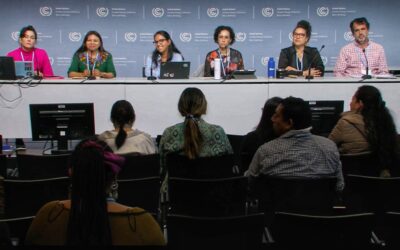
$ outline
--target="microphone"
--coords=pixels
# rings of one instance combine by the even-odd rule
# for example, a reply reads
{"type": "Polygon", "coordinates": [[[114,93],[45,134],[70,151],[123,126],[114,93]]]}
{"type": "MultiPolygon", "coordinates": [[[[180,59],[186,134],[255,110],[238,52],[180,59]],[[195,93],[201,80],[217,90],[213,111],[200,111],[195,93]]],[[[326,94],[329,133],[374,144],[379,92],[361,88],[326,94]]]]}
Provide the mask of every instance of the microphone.
{"type": "Polygon", "coordinates": [[[315,53],[310,63],[308,70],[308,75],[304,78],[309,80],[314,78],[315,77],[311,75],[311,70],[312,66],[316,59],[318,54],[320,54],[320,53],[325,47],[325,45],[322,45],[318,52],[319,53],[315,53]]]}
{"type": "MultiPolygon", "coordinates": [[[[90,63],[89,66],[89,74],[90,74],[87,78],[87,80],[96,80],[96,78],[93,74],[93,70],[90,69],[90,63]]],[[[90,55],[92,58],[92,51],[90,51],[90,55]]],[[[94,62],[94,66],[95,65],[97,58],[96,59],[94,62]]],[[[91,58],[88,60],[89,63],[91,58]]],[[[94,69],[94,68],[95,67],[91,68],[94,69]]]]}
{"type": "Polygon", "coordinates": [[[153,68],[151,63],[150,70],[150,76],[147,77],[147,80],[152,80],[153,81],[157,79],[155,78],[157,77],[153,76],[153,68]]]}
{"type": "MultiPolygon", "coordinates": [[[[37,56],[34,56],[34,63],[36,66],[36,75],[33,76],[32,79],[37,80],[41,80],[44,78],[38,74],[41,72],[39,70],[39,66],[37,58],[37,56]]],[[[36,51],[36,48],[34,48],[33,53],[37,52],[36,51]]],[[[34,65],[33,66],[34,68],[34,65]]]]}
{"type": "Polygon", "coordinates": [[[362,49],[366,62],[366,74],[362,76],[363,81],[364,80],[367,79],[371,79],[372,77],[373,76],[369,75],[369,71],[368,60],[365,52],[365,48],[363,48],[363,51],[362,49]]]}

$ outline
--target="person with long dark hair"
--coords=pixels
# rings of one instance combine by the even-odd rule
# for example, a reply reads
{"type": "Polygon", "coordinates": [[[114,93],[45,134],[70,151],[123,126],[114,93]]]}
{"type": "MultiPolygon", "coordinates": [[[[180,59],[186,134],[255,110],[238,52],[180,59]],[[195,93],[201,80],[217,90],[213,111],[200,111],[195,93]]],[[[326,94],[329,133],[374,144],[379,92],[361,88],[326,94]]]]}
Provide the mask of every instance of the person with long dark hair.
{"type": "Polygon", "coordinates": [[[178,50],[170,36],[169,33],[163,30],[160,30],[155,33],[153,37],[154,39],[153,43],[155,47],[155,49],[152,54],[152,55],[147,57],[145,69],[145,76],[153,76],[159,78],[160,76],[160,67],[161,63],[166,62],[176,62],[183,61],[184,58],[179,50],[178,50]]]}
{"type": "Polygon", "coordinates": [[[103,41],[101,35],[96,31],[88,31],[83,40],[81,47],[77,50],[73,56],[71,64],[68,73],[68,77],[88,77],[90,76],[95,77],[108,78],[112,78],[116,77],[116,71],[114,66],[112,57],[111,53],[105,50],[103,45],[103,41]]]}
{"type": "Polygon", "coordinates": [[[81,141],[76,147],[72,155],[70,172],[71,176],[70,200],[53,201],[46,204],[39,210],[28,231],[25,243],[31,245],[101,246],[122,245],[164,245],[165,243],[161,229],[151,214],[138,207],[130,207],[117,203],[118,184],[116,178],[124,162],[124,158],[113,153],[106,143],[93,138],[81,141]]]}
{"type": "Polygon", "coordinates": [[[43,49],[35,47],[36,43],[37,43],[38,37],[37,33],[34,27],[29,25],[24,27],[20,30],[19,37],[18,41],[20,45],[20,47],[8,53],[6,56],[13,57],[14,61],[18,61],[31,62],[33,63],[34,74],[38,74],[38,76],[54,76],[51,64],[47,52],[43,49]]]}
{"type": "Polygon", "coordinates": [[[161,160],[162,170],[165,170],[165,163],[166,155],[170,153],[178,153],[186,156],[190,159],[194,159],[200,157],[212,156],[228,154],[232,154],[233,151],[228,139],[222,127],[205,122],[201,117],[207,110],[207,102],[203,93],[200,89],[191,87],[184,90],[181,95],[178,104],[178,109],[180,113],[184,118],[184,122],[175,125],[167,128],[162,135],[159,148],[161,160]]]}
{"type": "Polygon", "coordinates": [[[343,113],[337,124],[328,137],[337,144],[340,154],[345,154],[364,153],[369,152],[374,154],[378,157],[379,163],[379,171],[380,175],[386,176],[390,175],[392,171],[398,172],[397,160],[397,133],[395,124],[389,110],[386,105],[379,90],[376,87],[368,85],[362,85],[355,93],[350,104],[350,111],[343,113]]]}
{"type": "Polygon", "coordinates": [[[113,104],[111,111],[111,116],[110,118],[115,130],[106,131],[99,135],[99,139],[104,140],[110,147],[114,152],[114,153],[121,154],[137,153],[140,154],[152,154],[156,153],[156,148],[152,139],[150,135],[137,129],[132,128],[136,118],[135,110],[134,110],[132,105],[129,101],[123,100],[119,100],[113,104]]]}
{"type": "Polygon", "coordinates": [[[238,70],[244,69],[244,65],[242,55],[239,51],[234,49],[230,47],[235,41],[235,34],[233,29],[229,26],[218,26],[214,32],[214,42],[218,44],[218,49],[209,52],[206,57],[204,67],[204,76],[207,77],[214,76],[215,59],[218,58],[220,59],[221,67],[221,77],[229,77],[233,71],[238,70]]]}
{"type": "Polygon", "coordinates": [[[303,76],[308,76],[309,72],[309,68],[311,67],[310,74],[316,77],[324,75],[324,65],[320,55],[318,49],[313,47],[309,47],[308,44],[310,40],[312,32],[312,28],[309,22],[304,20],[300,20],[297,24],[292,33],[293,38],[292,41],[292,46],[285,48],[281,50],[278,64],[278,68],[287,70],[292,71],[301,71],[303,76]]]}
{"type": "Polygon", "coordinates": [[[244,138],[243,142],[241,146],[241,155],[246,154],[249,159],[252,159],[255,153],[260,146],[269,141],[278,137],[274,133],[271,119],[274,114],[277,107],[283,99],[279,97],[272,97],[266,101],[264,106],[262,112],[261,118],[255,130],[247,134],[244,138]]]}

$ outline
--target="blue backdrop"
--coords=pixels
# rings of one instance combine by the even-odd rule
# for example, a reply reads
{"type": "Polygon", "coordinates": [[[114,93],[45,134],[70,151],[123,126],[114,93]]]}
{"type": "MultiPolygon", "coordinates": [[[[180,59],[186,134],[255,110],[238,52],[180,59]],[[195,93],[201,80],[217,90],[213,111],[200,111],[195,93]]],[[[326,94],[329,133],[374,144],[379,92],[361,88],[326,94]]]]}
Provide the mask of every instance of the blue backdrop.
{"type": "Polygon", "coordinates": [[[255,68],[258,76],[265,75],[268,56],[278,57],[280,49],[291,45],[290,34],[297,21],[305,19],[311,23],[313,28],[310,46],[319,47],[324,44],[326,48],[321,53],[327,69],[333,69],[340,48],[353,40],[349,27],[349,22],[356,17],[365,16],[371,22],[370,39],[382,44],[385,49],[390,69],[400,69],[400,49],[398,45],[400,34],[397,30],[400,19],[398,12],[400,8],[400,1],[388,0],[363,0],[343,1],[310,0],[306,1],[292,0],[283,1],[277,0],[249,0],[245,1],[233,0],[173,0],[167,1],[145,0],[32,0],[28,1],[20,0],[10,1],[0,0],[1,7],[0,11],[1,20],[0,54],[4,55],[18,46],[18,32],[20,28],[29,24],[33,25],[38,31],[38,47],[47,49],[55,74],[65,76],[73,54],[80,45],[86,32],[90,30],[97,30],[102,34],[105,48],[113,54],[118,76],[131,77],[139,77],[146,57],[154,49],[152,36],[155,31],[163,29],[168,31],[186,59],[192,62],[192,72],[204,61],[206,53],[216,47],[213,38],[214,29],[219,25],[229,25],[235,29],[237,42],[232,46],[241,51],[244,57],[245,69],[255,68]]]}

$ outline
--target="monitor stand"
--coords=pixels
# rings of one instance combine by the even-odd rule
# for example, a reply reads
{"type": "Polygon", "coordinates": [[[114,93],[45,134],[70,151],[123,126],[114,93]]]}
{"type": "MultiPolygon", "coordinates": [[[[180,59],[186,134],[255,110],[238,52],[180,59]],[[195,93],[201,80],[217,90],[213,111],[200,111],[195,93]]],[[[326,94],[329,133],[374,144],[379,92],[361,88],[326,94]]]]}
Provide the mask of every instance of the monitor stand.
{"type": "Polygon", "coordinates": [[[54,155],[68,154],[72,154],[72,150],[69,150],[68,147],[68,140],[63,138],[57,140],[57,149],[55,149],[51,150],[51,154],[54,155]]]}

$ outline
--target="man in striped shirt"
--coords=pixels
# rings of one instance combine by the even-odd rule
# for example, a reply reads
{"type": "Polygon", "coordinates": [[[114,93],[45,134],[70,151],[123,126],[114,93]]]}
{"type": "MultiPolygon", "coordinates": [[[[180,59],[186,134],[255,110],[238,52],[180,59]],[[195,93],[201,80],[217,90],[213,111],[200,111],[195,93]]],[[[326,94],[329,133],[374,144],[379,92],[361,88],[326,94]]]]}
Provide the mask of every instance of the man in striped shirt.
{"type": "Polygon", "coordinates": [[[245,176],[249,176],[250,180],[254,177],[261,175],[265,175],[286,178],[296,177],[307,178],[314,178],[337,177],[337,190],[341,191],[344,187],[343,177],[339,153],[335,143],[327,138],[311,134],[311,111],[308,103],[301,98],[289,97],[283,100],[276,110],[272,118],[274,134],[281,135],[276,139],[262,145],[257,151],[253,158],[248,170],[245,172],[245,176]]]}
{"type": "Polygon", "coordinates": [[[341,50],[334,69],[334,75],[341,77],[345,76],[356,77],[360,77],[364,75],[384,75],[388,74],[388,68],[385,53],[383,48],[380,44],[370,41],[368,37],[370,25],[366,18],[363,17],[354,19],[350,24],[350,27],[354,38],[353,42],[343,47],[341,50]],[[368,66],[368,73],[367,69],[368,66]]]}

